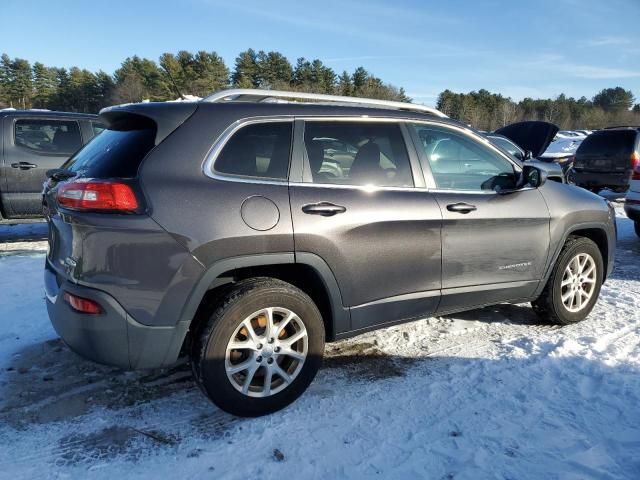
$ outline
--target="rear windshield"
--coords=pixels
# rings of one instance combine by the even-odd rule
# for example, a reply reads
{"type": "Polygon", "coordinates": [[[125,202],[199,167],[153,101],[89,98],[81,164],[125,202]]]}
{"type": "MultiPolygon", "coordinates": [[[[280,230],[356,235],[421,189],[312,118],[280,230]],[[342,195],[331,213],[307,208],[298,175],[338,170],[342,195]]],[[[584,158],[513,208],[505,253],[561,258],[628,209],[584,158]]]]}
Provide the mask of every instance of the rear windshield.
{"type": "Polygon", "coordinates": [[[77,173],[79,176],[95,178],[133,178],[137,176],[138,169],[143,159],[154,146],[156,132],[155,128],[145,128],[141,129],[119,130],[105,129],[61,167],[77,173]]]}
{"type": "Polygon", "coordinates": [[[587,137],[580,145],[576,153],[577,157],[583,154],[588,155],[626,155],[630,155],[633,151],[635,147],[636,131],[632,130],[621,130],[615,131],[611,130],[593,134],[587,137]]]}

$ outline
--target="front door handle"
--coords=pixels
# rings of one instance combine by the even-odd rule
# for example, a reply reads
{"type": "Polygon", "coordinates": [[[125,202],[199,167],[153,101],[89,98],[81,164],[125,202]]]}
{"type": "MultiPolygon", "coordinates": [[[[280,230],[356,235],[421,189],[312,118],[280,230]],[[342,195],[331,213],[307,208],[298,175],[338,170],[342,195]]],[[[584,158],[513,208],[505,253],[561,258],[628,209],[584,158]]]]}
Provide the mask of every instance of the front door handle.
{"type": "Polygon", "coordinates": [[[38,167],[38,165],[32,163],[26,162],[18,162],[16,163],[12,163],[11,166],[13,168],[18,168],[22,170],[27,170],[38,167]]]}
{"type": "Polygon", "coordinates": [[[328,202],[319,202],[321,203],[309,204],[302,206],[302,211],[307,214],[312,214],[324,216],[332,216],[346,211],[346,207],[338,205],[328,202]]]}
{"type": "Polygon", "coordinates": [[[477,210],[477,206],[461,202],[453,204],[450,204],[446,207],[448,211],[460,213],[465,214],[469,213],[469,212],[477,210]]]}

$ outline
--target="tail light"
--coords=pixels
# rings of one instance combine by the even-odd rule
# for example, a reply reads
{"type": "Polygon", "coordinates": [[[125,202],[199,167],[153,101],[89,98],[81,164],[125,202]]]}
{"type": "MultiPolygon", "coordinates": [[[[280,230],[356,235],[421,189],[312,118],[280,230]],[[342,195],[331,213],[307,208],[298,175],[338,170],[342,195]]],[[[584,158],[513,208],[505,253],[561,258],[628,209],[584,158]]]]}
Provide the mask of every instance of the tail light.
{"type": "Polygon", "coordinates": [[[108,211],[115,212],[128,213],[135,212],[138,208],[138,203],[137,198],[133,190],[128,184],[119,182],[102,180],[88,179],[84,179],[64,184],[59,187],[57,194],[57,200],[61,207],[78,210],[108,211]]]}
{"type": "Polygon", "coordinates": [[[634,152],[631,156],[631,161],[633,170],[632,179],[633,180],[640,180],[640,155],[638,152],[634,152]]]}
{"type": "Polygon", "coordinates": [[[81,297],[79,297],[68,292],[64,292],[64,299],[71,307],[73,309],[78,312],[88,314],[98,314],[102,312],[102,309],[98,303],[92,300],[81,297]]]}

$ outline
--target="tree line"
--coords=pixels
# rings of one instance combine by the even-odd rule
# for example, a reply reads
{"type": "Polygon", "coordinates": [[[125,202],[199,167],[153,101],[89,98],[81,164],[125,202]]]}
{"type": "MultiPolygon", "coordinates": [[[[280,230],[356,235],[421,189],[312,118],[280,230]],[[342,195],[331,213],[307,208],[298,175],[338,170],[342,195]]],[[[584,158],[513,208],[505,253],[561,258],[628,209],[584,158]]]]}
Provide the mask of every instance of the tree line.
{"type": "Polygon", "coordinates": [[[195,54],[181,50],[177,54],[165,53],[156,61],[138,56],[127,57],[112,75],[103,71],[93,72],[73,66],[69,69],[46,66],[38,61],[32,65],[26,59],[12,58],[5,54],[0,57],[0,107],[33,108],[95,113],[105,106],[146,100],[157,101],[171,100],[187,94],[202,97],[221,89],[232,87],[276,89],[375,98],[402,101],[410,101],[403,89],[386,83],[363,68],[358,66],[352,73],[344,71],[339,75],[319,59],[309,60],[299,57],[293,66],[282,53],[257,51],[249,49],[238,54],[232,72],[216,52],[200,51],[195,54]]]}
{"type": "Polygon", "coordinates": [[[539,99],[525,98],[518,102],[499,94],[495,94],[483,89],[466,93],[455,93],[447,89],[438,95],[437,108],[449,116],[481,130],[491,131],[516,121],[527,120],[541,120],[557,124],[562,129],[595,129],[617,125],[640,125],[640,104],[634,104],[635,100],[633,93],[620,87],[603,89],[591,99],[584,97],[577,99],[561,94],[554,99],[539,99]]]}
{"type": "MultiPolygon", "coordinates": [[[[157,61],[137,56],[127,57],[112,75],[103,71],[93,72],[73,66],[69,69],[46,66],[38,61],[31,65],[29,61],[4,54],[0,57],[0,107],[32,108],[95,113],[105,106],[146,100],[159,101],[174,99],[186,94],[202,97],[224,88],[261,88],[365,97],[401,101],[411,101],[403,89],[386,83],[360,66],[350,73],[345,70],[339,75],[319,59],[309,60],[299,57],[293,66],[282,53],[272,51],[268,52],[249,49],[237,55],[232,69],[228,68],[223,59],[215,52],[200,51],[195,54],[181,50],[177,54],[165,53],[157,61]]],[[[490,131],[518,120],[544,120],[558,124],[562,129],[593,128],[624,124],[640,124],[640,104],[635,104],[633,93],[620,87],[603,89],[591,99],[584,97],[577,99],[562,94],[553,99],[538,99],[526,98],[518,102],[483,89],[466,93],[456,93],[446,89],[438,96],[437,108],[449,116],[482,130],[490,131]]]]}

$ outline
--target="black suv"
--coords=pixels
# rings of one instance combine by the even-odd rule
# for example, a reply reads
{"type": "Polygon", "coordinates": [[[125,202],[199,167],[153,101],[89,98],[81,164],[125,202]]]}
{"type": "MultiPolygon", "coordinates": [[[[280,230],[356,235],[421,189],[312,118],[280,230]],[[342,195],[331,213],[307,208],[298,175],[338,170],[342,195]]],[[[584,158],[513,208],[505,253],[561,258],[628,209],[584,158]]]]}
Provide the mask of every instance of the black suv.
{"type": "Polygon", "coordinates": [[[96,115],[38,110],[0,110],[0,223],[21,223],[27,219],[37,219],[42,221],[42,186],[46,178],[46,171],[53,168],[58,168],[74,153],[104,129],[104,125],[96,115]]]}
{"type": "Polygon", "coordinates": [[[640,127],[614,127],[598,131],[591,134],[581,143],[576,152],[573,168],[573,181],[577,185],[596,192],[602,189],[607,188],[615,192],[623,193],[628,190],[633,172],[640,164],[640,127]]]}
{"type": "Polygon", "coordinates": [[[144,369],[172,365],[182,352],[190,357],[196,382],[217,405],[234,414],[252,416],[274,411],[288,405],[308,387],[320,366],[325,343],[401,322],[504,302],[533,302],[534,309],[547,319],[565,324],[580,321],[590,313],[603,282],[612,269],[615,246],[614,210],[603,199],[578,187],[545,181],[544,171],[519,163],[476,131],[426,107],[401,103],[274,91],[235,90],[218,93],[198,103],[151,103],[113,107],[100,112],[107,129],[51,175],[45,189],[44,206],[49,225],[49,250],[45,268],[46,306],[55,329],[73,350],[96,361],[126,368],[144,369]]]}

